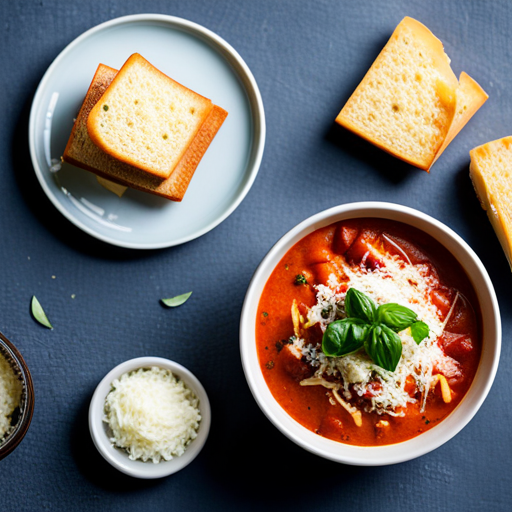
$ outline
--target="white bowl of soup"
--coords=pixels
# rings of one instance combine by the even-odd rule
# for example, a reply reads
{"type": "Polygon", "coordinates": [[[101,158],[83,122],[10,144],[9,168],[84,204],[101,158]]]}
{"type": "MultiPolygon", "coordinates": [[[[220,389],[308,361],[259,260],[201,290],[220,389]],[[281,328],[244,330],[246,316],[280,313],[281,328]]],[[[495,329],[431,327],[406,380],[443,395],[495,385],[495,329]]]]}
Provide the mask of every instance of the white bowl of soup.
{"type": "Polygon", "coordinates": [[[242,311],[240,329],[241,356],[245,375],[254,398],[269,420],[283,433],[302,448],[327,459],[350,465],[388,465],[412,459],[436,449],[454,437],[475,415],[491,388],[498,366],[501,343],[501,327],[498,303],[492,283],[481,261],[464,240],[444,224],[421,212],[401,205],[378,202],[364,202],[343,205],[321,212],[305,220],[282,237],[269,252],[256,270],[247,292],[242,311]]]}

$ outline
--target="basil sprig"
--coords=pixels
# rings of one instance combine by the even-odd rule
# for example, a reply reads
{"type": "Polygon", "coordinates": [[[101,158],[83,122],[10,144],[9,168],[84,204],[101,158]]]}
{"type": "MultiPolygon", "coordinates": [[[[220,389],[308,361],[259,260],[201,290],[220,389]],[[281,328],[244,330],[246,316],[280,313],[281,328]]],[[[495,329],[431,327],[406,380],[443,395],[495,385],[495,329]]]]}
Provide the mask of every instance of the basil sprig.
{"type": "Polygon", "coordinates": [[[401,305],[394,303],[387,303],[378,307],[377,321],[380,323],[385,325],[394,331],[399,332],[410,326],[417,318],[417,314],[410,309],[401,305]]]}
{"type": "Polygon", "coordinates": [[[335,321],[329,324],[322,340],[322,349],[325,354],[329,356],[338,356],[345,355],[358,350],[363,346],[364,342],[368,335],[369,325],[362,320],[357,318],[346,318],[341,320],[335,321]]]}
{"type": "Polygon", "coordinates": [[[374,324],[371,328],[370,334],[364,343],[364,349],[377,365],[389,371],[395,371],[402,354],[402,345],[401,340],[397,333],[384,324],[374,324]]]}
{"type": "Polygon", "coordinates": [[[369,323],[373,322],[376,315],[377,307],[374,301],[369,297],[363,293],[351,287],[347,292],[345,299],[345,307],[346,313],[349,318],[352,317],[358,318],[369,323]]]}
{"type": "Polygon", "coordinates": [[[428,324],[417,320],[417,314],[408,308],[398,304],[390,303],[377,306],[371,298],[354,288],[349,288],[345,298],[345,309],[347,318],[330,323],[327,327],[322,340],[322,350],[328,357],[341,357],[363,348],[376,364],[389,371],[395,371],[402,354],[402,345],[401,340],[397,333],[409,327],[411,328],[411,335],[417,344],[421,343],[429,334],[428,324]]]}
{"type": "Polygon", "coordinates": [[[429,334],[429,327],[425,322],[421,321],[417,321],[410,325],[411,334],[415,342],[419,345],[429,334]]]}

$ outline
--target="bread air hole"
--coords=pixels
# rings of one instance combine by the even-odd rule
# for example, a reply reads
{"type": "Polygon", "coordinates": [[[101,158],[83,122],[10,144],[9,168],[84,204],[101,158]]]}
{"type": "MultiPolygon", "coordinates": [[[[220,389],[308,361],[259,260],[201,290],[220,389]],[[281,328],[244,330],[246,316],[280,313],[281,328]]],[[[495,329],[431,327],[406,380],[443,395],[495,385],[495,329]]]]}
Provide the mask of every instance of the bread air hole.
{"type": "Polygon", "coordinates": [[[138,105],[139,101],[137,98],[135,101],[134,99],[134,104],[137,105],[138,105]]]}
{"type": "Polygon", "coordinates": [[[195,112],[195,108],[193,107],[191,108],[190,109],[190,113],[193,115],[195,112]]]}
{"type": "Polygon", "coordinates": [[[163,136],[162,136],[164,140],[167,140],[168,139],[168,135],[167,134],[163,134],[163,136]]]}
{"type": "Polygon", "coordinates": [[[398,105],[394,104],[392,105],[392,109],[394,112],[398,112],[400,110],[398,105]]]}

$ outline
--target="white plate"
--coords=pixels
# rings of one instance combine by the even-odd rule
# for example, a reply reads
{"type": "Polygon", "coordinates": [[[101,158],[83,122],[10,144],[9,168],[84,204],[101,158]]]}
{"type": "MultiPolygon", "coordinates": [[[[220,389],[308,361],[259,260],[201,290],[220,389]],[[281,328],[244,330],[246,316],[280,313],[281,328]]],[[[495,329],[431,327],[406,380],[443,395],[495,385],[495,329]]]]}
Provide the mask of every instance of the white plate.
{"type": "Polygon", "coordinates": [[[141,14],[114,19],[89,30],[67,46],[47,70],[36,92],[30,113],[29,136],[31,157],[37,177],[49,199],[69,220],[89,234],[109,243],[127,248],[150,249],[174,246],[196,238],[211,230],[231,214],[247,194],[257,174],[262,157],[265,139],[265,117],[260,93],[251,71],[235,50],[220,37],[200,25],[175,17],[153,14],[141,14]],[[200,163],[182,202],[175,203],[156,196],[130,189],[120,198],[100,186],[93,174],[67,164],[60,165],[60,160],[76,116],[99,62],[119,70],[129,56],[136,51],[166,74],[227,110],[229,115],[200,163]]]}
{"type": "Polygon", "coordinates": [[[99,383],[92,397],[89,410],[89,427],[92,439],[99,452],[113,467],[130,476],[143,479],[150,479],[166,477],[179,471],[192,462],[201,451],[208,437],[211,421],[211,412],[209,400],[205,390],[199,380],[187,369],[178,363],[159,357],[141,357],[123,362],[111,370],[99,383]],[[111,442],[107,426],[103,419],[105,398],[111,390],[111,383],[125,373],[142,368],[150,368],[154,366],[167,369],[185,383],[187,387],[193,391],[199,400],[199,407],[201,419],[197,436],[189,445],[181,456],[156,464],[139,460],[131,460],[126,452],[113,446],[111,442]]]}

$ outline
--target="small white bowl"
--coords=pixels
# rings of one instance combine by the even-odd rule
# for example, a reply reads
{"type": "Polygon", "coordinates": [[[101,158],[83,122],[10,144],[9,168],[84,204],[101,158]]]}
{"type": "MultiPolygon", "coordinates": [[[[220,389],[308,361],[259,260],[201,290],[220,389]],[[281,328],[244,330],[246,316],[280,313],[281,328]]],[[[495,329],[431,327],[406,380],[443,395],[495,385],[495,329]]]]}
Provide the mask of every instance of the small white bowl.
{"type": "Polygon", "coordinates": [[[240,328],[240,348],[244,372],[253,396],[269,420],[283,433],[298,445],[311,452],[327,459],[346,464],[366,466],[388,465],[413,459],[436,449],[452,438],[473,418],[485,399],[491,387],[497,370],[501,347],[501,322],[498,304],[494,289],[486,270],[478,257],[462,238],[442,223],[419,211],[396,204],[377,202],[363,202],[342,205],[319,213],[307,219],[291,230],[278,241],[259,265],[249,285],[242,310],[240,328]],[[374,447],[353,446],[333,441],[315,434],[298,423],[285,412],[271,394],[261,372],[256,348],[255,329],[258,304],[265,285],[271,273],[288,250],[306,235],[322,227],[344,220],[356,218],[382,218],[401,222],[426,232],[448,249],[465,270],[476,292],[482,315],[483,338],[481,360],[473,382],[464,399],[450,415],[433,428],[412,439],[396,444],[374,447]]]}
{"type": "Polygon", "coordinates": [[[101,381],[94,392],[89,409],[89,428],[94,444],[102,456],[113,466],[120,471],[133,477],[144,479],[153,479],[168,476],[179,471],[192,462],[202,449],[207,439],[210,427],[211,419],[210,404],[205,390],[197,378],[187,369],[178,363],[159,357],[140,357],[125,362],[112,369],[101,381]],[[126,452],[113,446],[109,437],[107,424],[103,422],[105,398],[111,390],[111,383],[125,373],[141,368],[149,368],[154,366],[167,369],[179,378],[195,393],[199,400],[199,408],[202,417],[197,436],[190,444],[182,456],[155,464],[151,461],[145,462],[138,460],[131,460],[126,452]]]}

